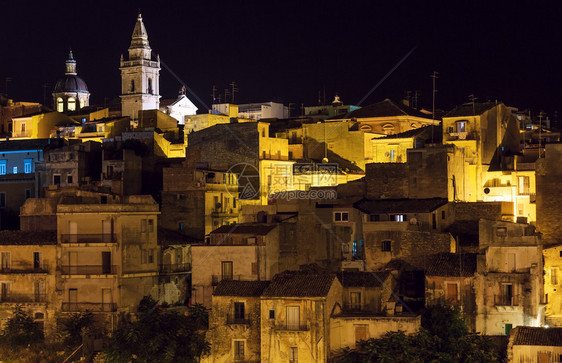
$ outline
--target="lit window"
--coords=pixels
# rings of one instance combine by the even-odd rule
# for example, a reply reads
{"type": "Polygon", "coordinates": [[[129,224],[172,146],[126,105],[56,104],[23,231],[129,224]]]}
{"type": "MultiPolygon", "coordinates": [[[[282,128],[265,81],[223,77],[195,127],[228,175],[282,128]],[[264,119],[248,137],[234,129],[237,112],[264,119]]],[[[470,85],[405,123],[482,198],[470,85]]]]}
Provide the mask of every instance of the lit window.
{"type": "Polygon", "coordinates": [[[73,97],[69,97],[67,102],[68,106],[68,110],[71,111],[75,111],[76,109],[76,99],[73,97]]]}
{"type": "Polygon", "coordinates": [[[339,222],[344,222],[349,221],[349,219],[348,212],[334,212],[334,221],[339,222]]]}
{"type": "Polygon", "coordinates": [[[462,121],[458,122],[457,123],[457,131],[458,133],[462,133],[466,132],[466,122],[462,121]]]}
{"type": "Polygon", "coordinates": [[[391,215],[391,218],[390,218],[392,221],[401,222],[407,221],[407,215],[403,214],[397,214],[395,215],[391,215]]]}
{"type": "Polygon", "coordinates": [[[63,112],[64,110],[64,102],[62,98],[60,97],[58,98],[57,99],[57,111],[59,112],[63,112]]]}
{"type": "Polygon", "coordinates": [[[396,150],[392,149],[390,151],[390,161],[393,162],[395,161],[395,151],[396,150]]]}
{"type": "Polygon", "coordinates": [[[84,108],[86,104],[86,100],[83,98],[81,98],[80,101],[80,108],[84,108]]]}
{"type": "Polygon", "coordinates": [[[7,171],[7,160],[0,160],[0,175],[6,175],[7,171]]]}
{"type": "Polygon", "coordinates": [[[24,173],[28,173],[27,174],[32,172],[32,159],[24,159],[24,173]]]}
{"type": "Polygon", "coordinates": [[[13,172],[13,174],[17,174],[18,172],[18,167],[16,166],[14,166],[12,170],[13,172]]]}

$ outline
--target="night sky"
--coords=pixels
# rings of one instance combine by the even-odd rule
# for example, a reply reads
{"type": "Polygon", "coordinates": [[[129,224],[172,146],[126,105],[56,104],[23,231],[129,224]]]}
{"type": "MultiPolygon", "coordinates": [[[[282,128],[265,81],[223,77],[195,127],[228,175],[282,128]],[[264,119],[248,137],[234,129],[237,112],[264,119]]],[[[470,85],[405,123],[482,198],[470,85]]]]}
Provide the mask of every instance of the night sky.
{"type": "MultiPolygon", "coordinates": [[[[319,93],[329,102],[337,92],[345,103],[357,104],[402,57],[415,47],[414,52],[363,102],[363,106],[386,98],[401,99],[406,90],[421,92],[420,105],[431,109],[432,71],[438,71],[436,108],[449,109],[468,100],[468,94],[475,94],[479,101],[496,100],[521,109],[544,110],[553,118],[555,109],[561,111],[562,64],[559,50],[562,45],[562,4],[525,6],[507,2],[467,2],[345,1],[335,2],[281,1],[270,3],[263,1],[191,1],[143,2],[73,1],[41,2],[0,0],[0,92],[5,93],[5,77],[14,79],[8,84],[8,95],[15,100],[43,102],[43,84],[48,83],[48,104],[56,80],[64,74],[64,62],[71,47],[78,62],[78,74],[87,82],[91,95],[90,104],[102,104],[116,98],[120,92],[119,58],[127,49],[140,6],[152,49],[207,105],[211,105],[211,89],[214,84],[221,93],[234,80],[238,86],[237,103],[275,101],[316,106],[319,93]]],[[[181,85],[166,69],[162,69],[160,82],[162,98],[175,98],[181,85]]],[[[203,105],[195,102],[202,112],[203,105]]]]}

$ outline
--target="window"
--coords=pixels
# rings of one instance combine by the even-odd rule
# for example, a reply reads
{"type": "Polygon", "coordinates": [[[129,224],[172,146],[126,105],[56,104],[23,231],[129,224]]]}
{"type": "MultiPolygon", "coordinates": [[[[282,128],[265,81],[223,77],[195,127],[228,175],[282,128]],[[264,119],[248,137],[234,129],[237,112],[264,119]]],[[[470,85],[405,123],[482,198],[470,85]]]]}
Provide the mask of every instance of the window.
{"type": "Polygon", "coordinates": [[[558,283],[558,268],[552,268],[551,271],[551,284],[553,285],[557,285],[558,283]]]}
{"type": "Polygon", "coordinates": [[[446,212],[444,211],[442,211],[441,214],[443,220],[446,219],[446,212]]]}
{"type": "Polygon", "coordinates": [[[505,237],[507,234],[507,228],[505,227],[497,227],[496,230],[496,236],[499,237],[505,237]]]}
{"type": "Polygon", "coordinates": [[[348,212],[334,212],[334,221],[339,222],[348,221],[349,219],[348,212]]]}
{"type": "Polygon", "coordinates": [[[275,311],[273,310],[269,310],[269,319],[275,319],[275,311]]]}
{"type": "Polygon", "coordinates": [[[32,159],[24,159],[24,173],[28,174],[32,172],[32,159]]]}
{"type": "Polygon", "coordinates": [[[41,269],[41,253],[39,252],[33,252],[33,266],[34,270],[38,270],[41,269]]]}
{"type": "Polygon", "coordinates": [[[509,306],[514,305],[513,296],[513,288],[512,284],[502,284],[501,287],[501,294],[500,298],[499,305],[505,305],[509,306]]]}
{"type": "Polygon", "coordinates": [[[446,298],[449,303],[454,304],[458,303],[458,287],[457,283],[446,283],[446,298]]]}
{"type": "Polygon", "coordinates": [[[6,175],[7,173],[7,160],[0,160],[0,175],[6,175]]]}
{"type": "Polygon", "coordinates": [[[152,249],[148,249],[147,252],[147,263],[154,263],[154,250],[152,249]]]}
{"type": "Polygon", "coordinates": [[[8,301],[10,293],[10,283],[6,282],[2,282],[0,285],[0,301],[8,301]]]}
{"type": "Polygon", "coordinates": [[[146,219],[141,219],[141,233],[146,233],[148,229],[148,220],[146,219]]]}
{"type": "Polygon", "coordinates": [[[287,328],[287,329],[292,330],[298,330],[300,325],[300,307],[298,306],[287,306],[286,310],[287,328]]]}
{"type": "Polygon", "coordinates": [[[234,302],[234,318],[242,320],[245,319],[245,306],[244,302],[234,302]]]}
{"type": "Polygon", "coordinates": [[[4,192],[0,192],[0,208],[6,208],[6,193],[4,192]]]}
{"type": "Polygon", "coordinates": [[[407,215],[403,214],[399,214],[395,215],[391,215],[391,220],[398,222],[402,222],[407,221],[407,215]]]}
{"type": "Polygon", "coordinates": [[[154,220],[152,219],[148,219],[148,232],[150,233],[154,232],[154,220]]]}
{"type": "Polygon", "coordinates": [[[462,133],[466,132],[466,121],[458,121],[457,124],[457,131],[458,133],[462,133]]]}
{"type": "Polygon", "coordinates": [[[509,335],[510,332],[512,328],[512,324],[506,324],[504,325],[505,329],[505,334],[508,335],[509,335]]]}
{"type": "Polygon", "coordinates": [[[12,169],[13,174],[18,174],[18,167],[16,166],[15,165],[12,169]]]}
{"type": "Polygon", "coordinates": [[[131,80],[130,87],[130,92],[133,93],[135,92],[135,84],[134,80],[131,80]]]}
{"type": "Polygon", "coordinates": [[[360,310],[361,308],[361,292],[350,292],[350,309],[353,310],[360,310]]]}
{"type": "Polygon", "coordinates": [[[529,176],[519,176],[518,179],[518,194],[521,195],[528,195],[529,193],[529,185],[530,181],[529,180],[529,176]]]}
{"type": "Polygon", "coordinates": [[[298,347],[290,347],[289,356],[289,363],[298,363],[298,347]]]}
{"type": "Polygon", "coordinates": [[[380,215],[369,215],[369,221],[372,222],[376,222],[380,221],[380,215]]]}
{"type": "Polygon", "coordinates": [[[221,273],[222,279],[227,280],[232,280],[233,276],[233,262],[231,261],[222,261],[221,264],[221,273]]]}
{"type": "Polygon", "coordinates": [[[152,79],[150,78],[148,78],[148,84],[147,93],[151,94],[153,93],[152,84],[152,79]]]}
{"type": "Polygon", "coordinates": [[[21,125],[21,131],[23,134],[26,130],[26,126],[25,122],[22,122],[21,125]]]}
{"type": "Polygon", "coordinates": [[[68,106],[68,110],[71,111],[75,111],[76,109],[76,99],[73,97],[69,97],[67,102],[68,106]]]}
{"type": "Polygon", "coordinates": [[[1,267],[2,271],[8,271],[10,270],[11,260],[10,252],[1,252],[1,267]]]}
{"type": "Polygon", "coordinates": [[[393,149],[391,149],[389,154],[390,156],[390,161],[393,162],[395,161],[395,150],[393,149]]]}
{"type": "Polygon", "coordinates": [[[31,191],[30,189],[26,189],[25,192],[25,199],[31,198],[31,191]]]}
{"type": "Polygon", "coordinates": [[[72,184],[73,182],[73,176],[71,175],[67,175],[67,184],[72,184]]]}
{"type": "Polygon", "coordinates": [[[53,184],[56,185],[60,185],[61,183],[61,175],[56,174],[54,175],[53,176],[53,184]]]}
{"type": "Polygon", "coordinates": [[[44,314],[40,312],[36,312],[34,315],[34,321],[38,324],[38,328],[42,331],[44,331],[44,314]]]}
{"type": "Polygon", "coordinates": [[[235,340],[234,343],[234,359],[238,361],[243,361],[244,359],[244,348],[245,342],[240,340],[235,340]]]}
{"type": "Polygon", "coordinates": [[[391,242],[390,240],[386,240],[381,242],[381,251],[384,252],[391,252],[391,242]]]}
{"type": "Polygon", "coordinates": [[[60,97],[58,97],[57,100],[57,111],[59,112],[63,112],[64,110],[64,102],[62,98],[60,97]]]}
{"type": "Polygon", "coordinates": [[[432,213],[432,228],[435,229],[437,228],[437,221],[436,214],[434,213],[432,213]]]}
{"type": "Polygon", "coordinates": [[[80,108],[84,108],[86,104],[86,99],[84,98],[80,98],[80,108]]]}

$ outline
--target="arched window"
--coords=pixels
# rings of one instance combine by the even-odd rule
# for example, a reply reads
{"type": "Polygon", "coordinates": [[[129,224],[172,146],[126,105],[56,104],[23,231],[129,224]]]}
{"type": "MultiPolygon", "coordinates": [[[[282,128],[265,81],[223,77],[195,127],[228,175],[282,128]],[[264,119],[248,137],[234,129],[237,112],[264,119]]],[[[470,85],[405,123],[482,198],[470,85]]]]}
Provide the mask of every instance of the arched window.
{"type": "Polygon", "coordinates": [[[131,80],[130,88],[130,92],[133,93],[135,92],[135,84],[134,80],[131,80]]]}
{"type": "Polygon", "coordinates": [[[64,102],[62,98],[60,97],[58,97],[57,100],[57,111],[59,112],[63,112],[64,110],[64,102]]]}
{"type": "Polygon", "coordinates": [[[148,78],[148,86],[147,93],[152,94],[153,94],[152,83],[152,79],[150,78],[148,78]]]}
{"type": "Polygon", "coordinates": [[[73,97],[69,97],[67,102],[68,108],[67,106],[68,111],[75,111],[76,109],[76,99],[73,97]]]}
{"type": "Polygon", "coordinates": [[[389,135],[395,134],[394,133],[394,125],[390,124],[387,124],[383,125],[383,130],[384,134],[389,135]]]}
{"type": "Polygon", "coordinates": [[[84,108],[86,104],[86,99],[84,98],[80,98],[80,108],[84,108]]]}

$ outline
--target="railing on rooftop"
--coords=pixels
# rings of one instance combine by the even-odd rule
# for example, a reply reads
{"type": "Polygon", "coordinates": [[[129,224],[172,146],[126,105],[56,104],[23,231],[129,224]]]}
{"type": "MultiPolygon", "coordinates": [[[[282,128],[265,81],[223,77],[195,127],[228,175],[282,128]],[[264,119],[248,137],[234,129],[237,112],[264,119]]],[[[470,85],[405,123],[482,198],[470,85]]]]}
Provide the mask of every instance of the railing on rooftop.
{"type": "Polygon", "coordinates": [[[499,306],[517,306],[519,305],[519,301],[518,296],[502,295],[494,295],[494,305],[499,306]]]}
{"type": "Polygon", "coordinates": [[[63,275],[101,275],[116,274],[117,266],[113,265],[61,265],[61,271],[63,275]]]}
{"type": "Polygon", "coordinates": [[[237,317],[230,314],[228,314],[227,317],[227,324],[233,325],[234,324],[246,325],[250,325],[250,320],[248,317],[248,316],[241,317],[237,317]]]}
{"type": "Polygon", "coordinates": [[[189,263],[180,263],[176,264],[160,264],[159,267],[161,273],[173,273],[186,272],[190,272],[191,270],[191,264],[189,263]]]}
{"type": "Polygon", "coordinates": [[[46,301],[46,294],[30,294],[10,293],[5,294],[0,294],[0,303],[30,303],[37,302],[37,303],[46,301]]]}
{"type": "Polygon", "coordinates": [[[117,310],[117,307],[115,303],[96,303],[74,302],[62,302],[62,312],[83,312],[87,311],[98,312],[113,312],[117,310]]]}
{"type": "Polygon", "coordinates": [[[116,243],[116,234],[105,234],[99,233],[101,234],[61,234],[61,243],[116,243]]]}

